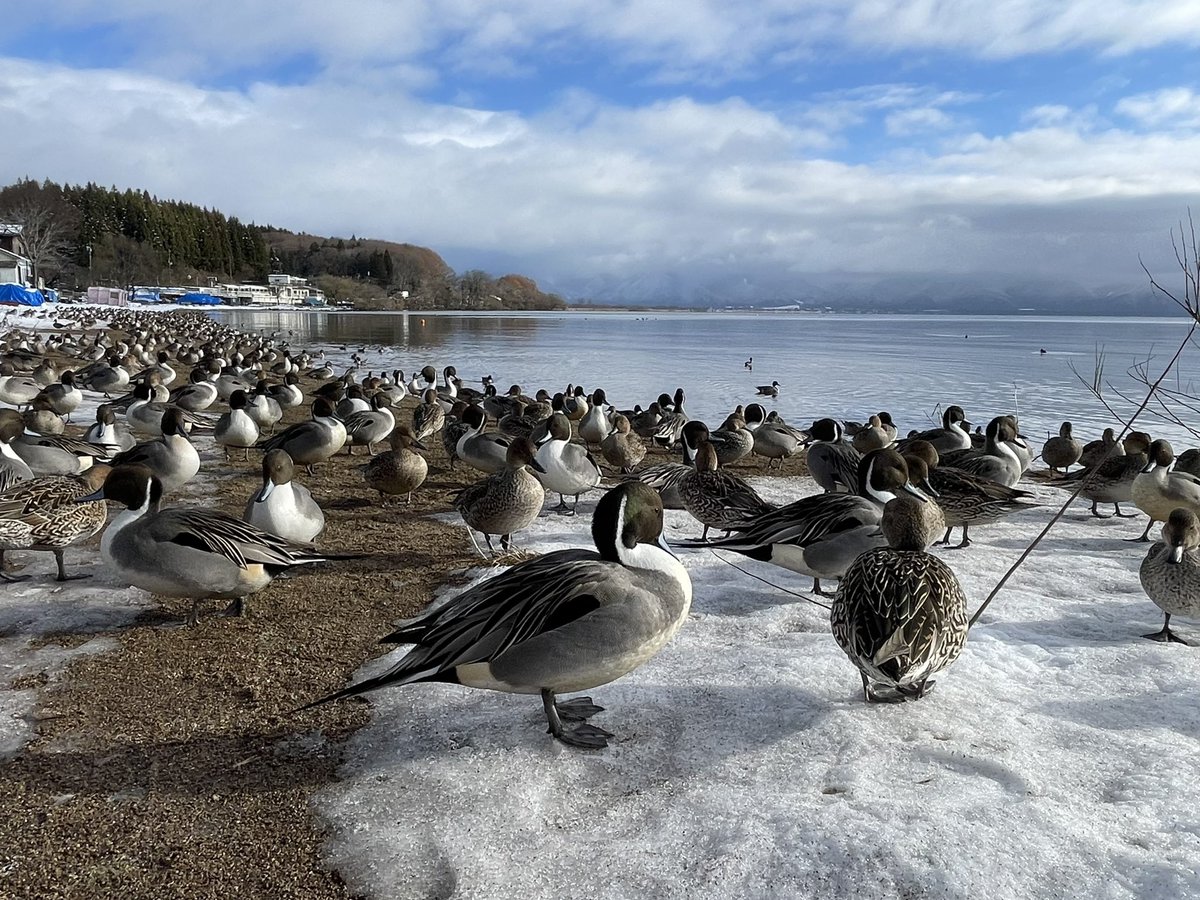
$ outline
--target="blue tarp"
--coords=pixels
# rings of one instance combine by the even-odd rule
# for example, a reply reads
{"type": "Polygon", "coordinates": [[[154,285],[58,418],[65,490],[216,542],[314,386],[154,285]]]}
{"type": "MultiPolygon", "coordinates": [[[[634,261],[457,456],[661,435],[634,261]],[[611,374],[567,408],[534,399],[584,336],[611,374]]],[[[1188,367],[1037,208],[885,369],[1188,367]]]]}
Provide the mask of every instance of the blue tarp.
{"type": "Polygon", "coordinates": [[[183,304],[208,305],[218,305],[222,302],[220,298],[210,294],[198,292],[190,292],[183,295],[179,298],[178,303],[183,304]]]}
{"type": "Polygon", "coordinates": [[[41,306],[46,300],[40,292],[13,283],[0,284],[0,304],[35,306],[41,306]]]}

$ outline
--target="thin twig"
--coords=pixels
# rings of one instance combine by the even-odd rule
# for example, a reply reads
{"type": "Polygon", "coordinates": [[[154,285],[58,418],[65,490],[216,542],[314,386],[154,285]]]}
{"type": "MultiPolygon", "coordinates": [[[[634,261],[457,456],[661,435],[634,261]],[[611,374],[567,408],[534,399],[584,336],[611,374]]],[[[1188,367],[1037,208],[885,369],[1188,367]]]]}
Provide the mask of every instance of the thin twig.
{"type": "Polygon", "coordinates": [[[821,602],[805,594],[778,585],[749,571],[721,556],[714,550],[710,550],[716,558],[746,575],[785,593],[807,601],[826,610],[831,610],[831,606],[821,602]]]}

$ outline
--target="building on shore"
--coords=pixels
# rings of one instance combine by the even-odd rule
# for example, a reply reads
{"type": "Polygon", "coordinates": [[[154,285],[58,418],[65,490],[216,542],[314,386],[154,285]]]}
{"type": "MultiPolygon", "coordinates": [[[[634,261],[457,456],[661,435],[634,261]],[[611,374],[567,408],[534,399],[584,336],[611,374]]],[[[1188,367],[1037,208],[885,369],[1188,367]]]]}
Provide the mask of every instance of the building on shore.
{"type": "MultiPolygon", "coordinates": [[[[223,304],[241,306],[325,306],[327,301],[324,292],[309,284],[307,279],[297,276],[273,274],[268,277],[268,284],[220,283],[214,277],[208,280],[207,293],[218,297],[223,304]]],[[[130,290],[134,302],[174,302],[186,294],[200,290],[197,286],[162,286],[134,285],[130,290]]]]}

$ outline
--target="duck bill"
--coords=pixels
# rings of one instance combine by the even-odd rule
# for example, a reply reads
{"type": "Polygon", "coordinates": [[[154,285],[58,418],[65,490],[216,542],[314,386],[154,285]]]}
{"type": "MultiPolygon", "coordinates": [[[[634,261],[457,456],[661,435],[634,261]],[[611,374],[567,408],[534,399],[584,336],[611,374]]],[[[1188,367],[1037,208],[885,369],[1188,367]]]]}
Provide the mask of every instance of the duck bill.
{"type": "Polygon", "coordinates": [[[664,535],[660,534],[657,540],[656,545],[678,561],[679,558],[667,542],[664,535]]]}
{"type": "Polygon", "coordinates": [[[545,469],[540,462],[533,458],[530,462],[530,466],[537,472],[545,474],[546,470],[545,469]]]}
{"type": "Polygon", "coordinates": [[[255,503],[261,503],[266,501],[274,490],[276,486],[272,479],[267,479],[260,490],[255,497],[255,503]]]}
{"type": "Polygon", "coordinates": [[[908,481],[902,487],[903,491],[917,498],[922,502],[929,502],[929,498],[908,481]]]}
{"type": "Polygon", "coordinates": [[[414,439],[412,442],[412,446],[420,450],[428,452],[428,447],[423,442],[414,439]]]}
{"type": "Polygon", "coordinates": [[[75,498],[74,503],[79,504],[102,501],[106,500],[104,493],[103,487],[102,487],[86,495],[75,498]]]}
{"type": "Polygon", "coordinates": [[[927,482],[920,484],[918,489],[924,494],[931,498],[936,499],[940,497],[940,494],[927,482]]]}

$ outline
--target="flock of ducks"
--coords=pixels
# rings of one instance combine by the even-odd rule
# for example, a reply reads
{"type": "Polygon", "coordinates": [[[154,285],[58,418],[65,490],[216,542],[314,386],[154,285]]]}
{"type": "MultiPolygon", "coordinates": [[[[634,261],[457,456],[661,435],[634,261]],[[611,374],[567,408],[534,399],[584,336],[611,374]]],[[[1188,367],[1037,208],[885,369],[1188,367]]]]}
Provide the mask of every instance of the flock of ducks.
{"type": "MultiPolygon", "coordinates": [[[[800,429],[756,403],[736,407],[715,429],[687,415],[683,388],[631,409],[616,410],[602,390],[571,385],[561,392],[467,388],[453,366],[359,377],[358,364],[338,375],[321,352],[298,351],[279,335],[246,334],[196,313],[113,312],[106,324],[82,318],[49,332],[14,329],[0,341],[0,579],[20,580],[3,567],[8,549],[53,552],[60,581],[82,576],[65,572],[63,551],[103,531],[99,554],[115,578],[155,594],[192,600],[189,622],[196,623],[203,600],[226,600],[233,615],[283,571],[353,556],[317,548],[326,522],[319,504],[298,477],[318,478],[320,465],[364,447],[361,482],[383,502],[411,501],[428,476],[428,449],[440,441],[450,467],[465,465],[480,475],[451,500],[481,555],[507,551],[558,495],[548,514],[575,515],[581,495],[601,490],[591,521],[592,549],[563,550],[524,560],[409,621],[382,640],[414,646],[392,669],[309,705],[393,685],[435,681],[541,696],[551,735],[567,744],[595,750],[613,735],[588,720],[601,711],[589,698],[557,699],[608,683],[650,660],[686,621],[693,595],[688,571],[663,538],[663,509],[686,509],[703,530],[690,545],[722,549],[809,576],[815,593],[835,579],[830,622],[835,640],[859,672],[866,701],[899,702],[923,697],[963,649],[969,628],[965,596],[950,566],[927,550],[962,528],[958,549],[970,546],[969,532],[1035,505],[1020,484],[1036,458],[1013,415],[999,415],[973,431],[961,406],[946,406],[940,427],[901,435],[887,411],[856,424],[823,417],[800,429]],[[229,459],[261,452],[261,485],[248,498],[241,518],[207,508],[163,505],[165,499],[196,478],[204,464],[194,438],[206,432],[229,459]],[[729,466],[757,458],[770,468],[800,454],[821,493],[774,505],[729,466]],[[87,393],[98,405],[95,421],[80,438],[66,434],[87,393]],[[307,404],[310,417],[282,428],[285,411],[307,404]],[[669,456],[644,465],[652,447],[669,456]]],[[[1082,445],[1067,424],[1040,451],[1050,483],[1079,494],[1100,518],[1099,504],[1136,505],[1162,532],[1141,563],[1140,583],[1165,616],[1155,640],[1184,642],[1170,627],[1171,616],[1200,616],[1200,450],[1176,459],[1169,442],[1136,431],[1082,445]]],[[[757,387],[757,396],[777,397],[779,383],[757,387]]]]}

